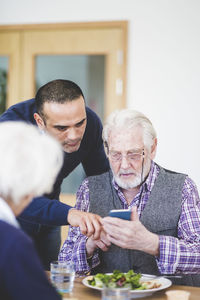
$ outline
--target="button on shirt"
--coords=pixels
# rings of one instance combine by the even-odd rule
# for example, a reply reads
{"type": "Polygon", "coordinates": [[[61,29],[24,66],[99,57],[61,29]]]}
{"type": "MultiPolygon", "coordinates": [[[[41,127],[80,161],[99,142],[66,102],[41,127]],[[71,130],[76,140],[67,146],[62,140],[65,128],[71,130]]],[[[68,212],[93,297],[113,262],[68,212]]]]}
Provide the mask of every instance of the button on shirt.
{"type": "MultiPolygon", "coordinates": [[[[182,191],[182,203],[180,219],[179,220],[177,233],[178,237],[159,235],[159,246],[160,250],[159,257],[155,257],[159,271],[163,274],[184,273],[195,273],[200,272],[200,201],[197,189],[193,181],[187,176],[186,177],[182,191]]],[[[87,237],[81,234],[79,228],[70,226],[67,240],[63,244],[61,251],[59,255],[59,260],[64,261],[73,260],[76,265],[76,273],[82,275],[87,274],[91,269],[97,266],[100,262],[98,254],[98,249],[96,249],[90,261],[87,260],[86,249],[86,243],[87,237]]],[[[142,184],[138,193],[128,206],[123,193],[113,178],[112,183],[118,194],[124,209],[131,208],[136,205],[137,207],[139,218],[144,209],[157,177],[159,173],[159,167],[153,162],[152,162],[150,171],[144,183],[142,184]]],[[[76,208],[80,210],[88,212],[90,204],[89,199],[89,194],[88,179],[86,178],[83,182],[78,191],[77,196],[76,208]]]]}

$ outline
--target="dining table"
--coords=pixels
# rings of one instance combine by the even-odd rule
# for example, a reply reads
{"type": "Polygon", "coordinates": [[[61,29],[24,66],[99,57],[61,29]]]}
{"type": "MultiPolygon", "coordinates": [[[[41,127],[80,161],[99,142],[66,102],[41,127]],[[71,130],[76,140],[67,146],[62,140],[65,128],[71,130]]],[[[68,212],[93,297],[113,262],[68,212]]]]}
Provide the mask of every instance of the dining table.
{"type": "MultiPolygon", "coordinates": [[[[67,299],[76,300],[97,300],[101,299],[101,291],[90,288],[84,285],[83,285],[82,281],[84,277],[76,277],[74,283],[73,291],[71,293],[67,294],[67,293],[63,295],[63,300],[67,299]]],[[[141,298],[137,298],[137,299],[156,300],[167,300],[166,291],[173,290],[182,290],[190,292],[190,295],[189,300],[200,300],[200,287],[196,287],[177,285],[172,285],[168,288],[154,293],[150,296],[141,298]]]]}

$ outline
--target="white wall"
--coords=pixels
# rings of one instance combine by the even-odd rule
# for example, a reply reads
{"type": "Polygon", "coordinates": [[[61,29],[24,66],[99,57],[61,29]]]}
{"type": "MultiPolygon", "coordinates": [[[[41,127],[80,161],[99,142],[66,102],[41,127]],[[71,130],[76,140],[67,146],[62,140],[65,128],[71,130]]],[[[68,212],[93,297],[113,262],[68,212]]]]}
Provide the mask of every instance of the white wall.
{"type": "Polygon", "coordinates": [[[200,139],[199,135],[200,123],[199,111],[200,107],[200,0],[95,0],[58,0],[54,1],[46,0],[0,0],[0,24],[14,24],[91,21],[128,20],[129,24],[128,67],[127,106],[136,108],[149,116],[157,130],[159,141],[156,161],[166,167],[174,170],[188,173],[194,179],[200,191],[200,176],[199,172],[200,162],[200,139]]]}

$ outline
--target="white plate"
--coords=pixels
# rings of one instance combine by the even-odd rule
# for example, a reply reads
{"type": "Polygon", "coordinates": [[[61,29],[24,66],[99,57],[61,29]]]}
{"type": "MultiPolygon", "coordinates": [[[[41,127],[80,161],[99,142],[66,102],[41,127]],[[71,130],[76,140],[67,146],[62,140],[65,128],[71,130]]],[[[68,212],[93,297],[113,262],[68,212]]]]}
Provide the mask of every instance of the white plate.
{"type": "MultiPolygon", "coordinates": [[[[161,286],[157,288],[152,289],[140,290],[131,290],[131,298],[140,298],[149,296],[156,292],[167,288],[171,286],[172,284],[172,282],[168,279],[163,277],[159,277],[158,279],[155,279],[157,283],[161,284],[161,286]]],[[[98,290],[102,290],[102,288],[97,287],[89,285],[88,280],[90,280],[94,277],[92,276],[88,276],[82,280],[82,283],[87,287],[98,290]]],[[[141,278],[142,281],[149,281],[154,280],[154,278],[153,274],[152,276],[147,274],[148,275],[143,274],[141,278]]],[[[156,275],[155,277],[156,278],[156,275]]]]}

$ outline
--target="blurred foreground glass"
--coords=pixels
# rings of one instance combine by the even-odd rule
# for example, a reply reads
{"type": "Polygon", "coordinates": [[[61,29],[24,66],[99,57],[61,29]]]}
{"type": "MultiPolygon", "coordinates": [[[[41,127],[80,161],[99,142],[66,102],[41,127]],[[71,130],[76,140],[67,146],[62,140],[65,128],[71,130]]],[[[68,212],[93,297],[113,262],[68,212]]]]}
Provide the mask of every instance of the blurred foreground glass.
{"type": "Polygon", "coordinates": [[[168,291],[166,292],[167,298],[167,300],[188,300],[190,295],[190,292],[179,290],[170,290],[172,291],[168,291]]]}
{"type": "Polygon", "coordinates": [[[128,288],[114,288],[104,287],[102,291],[102,300],[130,300],[130,289],[128,288]]]}
{"type": "Polygon", "coordinates": [[[75,275],[75,271],[74,264],[71,262],[63,262],[55,261],[50,264],[50,274],[51,281],[53,285],[57,290],[58,292],[63,293],[69,293],[71,292],[73,288],[75,275]]]}

